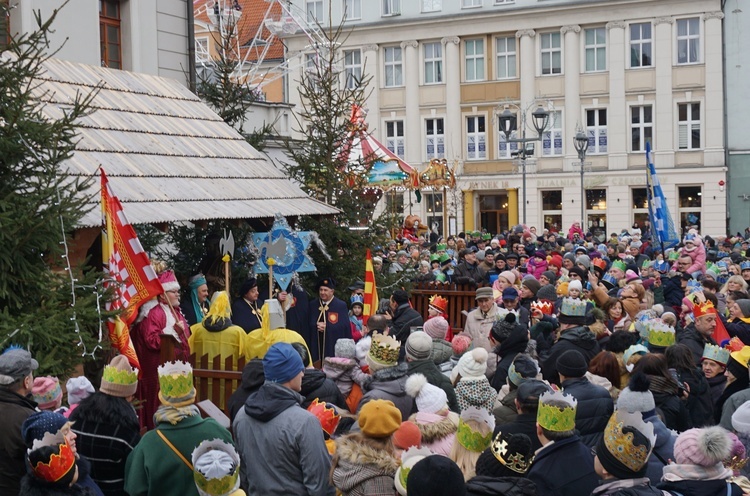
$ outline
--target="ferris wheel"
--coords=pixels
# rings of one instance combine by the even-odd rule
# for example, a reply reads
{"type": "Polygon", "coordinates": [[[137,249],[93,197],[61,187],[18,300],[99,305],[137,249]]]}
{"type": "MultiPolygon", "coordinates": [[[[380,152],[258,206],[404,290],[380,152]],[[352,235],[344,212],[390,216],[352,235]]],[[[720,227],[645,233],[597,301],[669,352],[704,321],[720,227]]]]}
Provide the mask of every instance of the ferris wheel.
{"type": "MultiPolygon", "coordinates": [[[[235,61],[232,77],[251,84],[259,92],[267,85],[304,66],[307,62],[306,57],[312,56],[316,59],[329,42],[315,21],[309,18],[308,14],[288,0],[194,0],[194,13],[196,21],[205,27],[215,40],[219,40],[220,47],[226,60],[235,61]],[[289,53],[283,42],[284,37],[304,35],[309,41],[303,52],[289,53]]],[[[209,43],[196,43],[196,61],[204,70],[210,70],[216,58],[217,48],[212,49],[209,43]]]]}

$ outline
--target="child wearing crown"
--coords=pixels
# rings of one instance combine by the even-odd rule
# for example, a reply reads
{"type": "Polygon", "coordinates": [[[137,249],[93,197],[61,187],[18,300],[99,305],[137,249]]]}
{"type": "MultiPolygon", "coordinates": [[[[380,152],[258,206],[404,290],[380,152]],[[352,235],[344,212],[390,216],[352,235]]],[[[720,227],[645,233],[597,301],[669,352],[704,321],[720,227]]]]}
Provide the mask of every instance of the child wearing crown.
{"type": "MultiPolygon", "coordinates": [[[[449,322],[449,317],[447,313],[448,304],[448,300],[438,295],[434,295],[429,298],[428,313],[428,317],[425,322],[436,317],[442,317],[447,322],[449,322]]],[[[449,343],[452,342],[453,336],[452,328],[451,329],[450,323],[443,339],[449,343]]]]}
{"type": "Polygon", "coordinates": [[[352,337],[355,342],[357,342],[366,335],[366,331],[363,320],[364,299],[363,295],[355,294],[351,296],[351,308],[349,314],[349,319],[351,326],[352,337]]]}

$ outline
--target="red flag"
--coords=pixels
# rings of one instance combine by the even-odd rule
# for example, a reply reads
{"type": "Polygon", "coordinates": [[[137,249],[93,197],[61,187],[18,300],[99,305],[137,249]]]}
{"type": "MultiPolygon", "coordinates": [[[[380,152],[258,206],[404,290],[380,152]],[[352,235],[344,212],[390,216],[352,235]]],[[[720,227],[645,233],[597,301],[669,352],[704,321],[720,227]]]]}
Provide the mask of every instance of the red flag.
{"type": "Polygon", "coordinates": [[[372,262],[372,257],[369,248],[366,253],[365,280],[364,300],[363,319],[364,326],[366,325],[370,316],[375,314],[379,305],[379,301],[376,286],[374,270],[372,262]]]}
{"type": "Polygon", "coordinates": [[[722,343],[730,341],[730,336],[721,319],[717,313],[716,318],[716,327],[714,331],[712,336],[715,342],[720,346],[722,346],[722,343]]]}
{"type": "Polygon", "coordinates": [[[138,238],[132,225],[128,222],[119,199],[113,194],[103,168],[101,168],[101,195],[104,230],[102,234],[103,250],[103,262],[106,275],[104,287],[113,287],[116,295],[115,299],[106,305],[108,311],[123,309],[119,316],[108,321],[109,335],[111,343],[122,354],[126,356],[133,367],[140,367],[129,333],[129,326],[137,316],[139,307],[145,302],[162,293],[163,289],[138,238]]]}

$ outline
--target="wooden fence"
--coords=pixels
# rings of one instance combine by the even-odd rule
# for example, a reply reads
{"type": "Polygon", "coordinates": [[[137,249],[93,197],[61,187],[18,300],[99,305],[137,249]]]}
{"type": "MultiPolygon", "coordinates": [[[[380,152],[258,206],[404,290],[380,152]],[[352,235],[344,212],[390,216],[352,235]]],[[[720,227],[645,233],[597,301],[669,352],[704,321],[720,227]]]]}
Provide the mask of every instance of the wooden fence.
{"type": "Polygon", "coordinates": [[[468,312],[476,307],[475,298],[476,288],[470,285],[446,284],[431,282],[423,282],[413,284],[411,291],[411,304],[418,312],[426,318],[428,314],[429,299],[434,295],[442,296],[448,300],[448,307],[447,311],[449,324],[455,333],[462,331],[464,327],[466,318],[462,311],[468,312]]]}

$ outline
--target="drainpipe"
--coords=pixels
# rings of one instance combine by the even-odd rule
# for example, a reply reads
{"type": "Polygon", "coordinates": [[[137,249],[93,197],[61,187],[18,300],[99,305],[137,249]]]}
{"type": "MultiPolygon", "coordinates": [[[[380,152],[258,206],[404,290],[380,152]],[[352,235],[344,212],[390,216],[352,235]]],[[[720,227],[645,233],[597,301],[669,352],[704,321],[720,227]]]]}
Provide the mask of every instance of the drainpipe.
{"type": "Polygon", "coordinates": [[[186,0],[187,12],[188,53],[188,78],[189,88],[194,94],[196,91],[196,64],[194,18],[193,1],[189,0],[186,0]]]}

